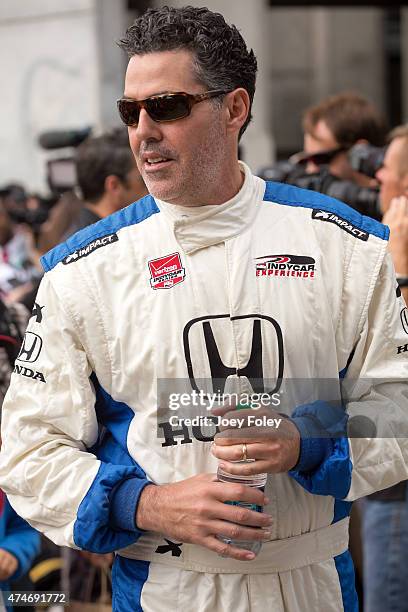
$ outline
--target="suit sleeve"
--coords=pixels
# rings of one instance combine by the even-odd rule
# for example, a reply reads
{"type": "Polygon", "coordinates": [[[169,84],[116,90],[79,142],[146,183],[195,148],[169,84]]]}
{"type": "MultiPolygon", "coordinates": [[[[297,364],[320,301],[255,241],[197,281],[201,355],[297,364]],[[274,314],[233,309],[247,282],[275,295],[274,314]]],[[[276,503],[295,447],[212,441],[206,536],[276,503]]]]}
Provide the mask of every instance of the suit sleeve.
{"type": "Polygon", "coordinates": [[[311,493],[332,496],[350,501],[388,487],[408,478],[408,339],[407,310],[396,281],[391,259],[387,254],[382,264],[356,344],[352,352],[341,382],[342,402],[334,406],[319,402],[298,408],[292,416],[301,433],[301,451],[299,461],[290,475],[311,493]]]}
{"type": "Polygon", "coordinates": [[[16,571],[10,578],[12,581],[17,579],[29,570],[35,557],[40,551],[40,535],[25,521],[15,513],[6,500],[5,518],[6,522],[5,536],[0,539],[0,548],[7,551],[15,557],[19,563],[16,571]]]}
{"type": "Polygon", "coordinates": [[[81,340],[80,325],[73,317],[65,301],[59,299],[47,273],[41,284],[36,300],[35,314],[31,317],[20,353],[15,363],[10,386],[3,406],[2,429],[3,446],[0,456],[0,483],[17,513],[56,543],[97,552],[109,552],[136,542],[141,532],[135,526],[135,514],[140,493],[149,482],[142,471],[125,452],[116,452],[108,436],[105,449],[99,443],[100,430],[95,409],[95,388],[91,379],[92,369],[91,358],[81,340]]]}

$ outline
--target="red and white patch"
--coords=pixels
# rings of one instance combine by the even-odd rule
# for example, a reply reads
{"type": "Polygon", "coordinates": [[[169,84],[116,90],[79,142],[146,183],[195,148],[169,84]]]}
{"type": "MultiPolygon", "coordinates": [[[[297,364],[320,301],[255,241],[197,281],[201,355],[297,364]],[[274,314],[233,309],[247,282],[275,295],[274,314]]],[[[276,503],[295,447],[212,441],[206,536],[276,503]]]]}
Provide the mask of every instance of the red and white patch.
{"type": "Polygon", "coordinates": [[[179,253],[174,253],[157,259],[148,261],[149,270],[151,275],[150,282],[152,289],[168,289],[185,280],[185,269],[182,265],[179,253]]]}

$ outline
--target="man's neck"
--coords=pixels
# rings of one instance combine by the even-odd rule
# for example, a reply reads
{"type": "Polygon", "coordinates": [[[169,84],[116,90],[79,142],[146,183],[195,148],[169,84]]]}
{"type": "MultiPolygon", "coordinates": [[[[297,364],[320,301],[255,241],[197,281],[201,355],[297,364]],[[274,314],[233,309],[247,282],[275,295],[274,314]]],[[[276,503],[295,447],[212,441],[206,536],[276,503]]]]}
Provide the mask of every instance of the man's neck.
{"type": "Polygon", "coordinates": [[[105,218],[117,210],[115,209],[109,201],[105,198],[102,198],[96,203],[85,202],[84,207],[91,212],[101,218],[105,218]]]}
{"type": "Polygon", "coordinates": [[[245,174],[243,168],[239,165],[238,160],[235,160],[229,171],[224,172],[222,176],[222,181],[218,188],[213,190],[205,204],[208,205],[220,205],[234,198],[242,188],[245,178],[245,174]]]}
{"type": "Polygon", "coordinates": [[[215,180],[213,184],[205,186],[205,194],[196,193],[194,199],[190,197],[188,198],[183,195],[172,200],[165,200],[170,204],[193,208],[198,206],[221,205],[234,198],[240,192],[245,180],[245,173],[237,160],[232,167],[227,171],[220,173],[220,181],[215,180]]]}

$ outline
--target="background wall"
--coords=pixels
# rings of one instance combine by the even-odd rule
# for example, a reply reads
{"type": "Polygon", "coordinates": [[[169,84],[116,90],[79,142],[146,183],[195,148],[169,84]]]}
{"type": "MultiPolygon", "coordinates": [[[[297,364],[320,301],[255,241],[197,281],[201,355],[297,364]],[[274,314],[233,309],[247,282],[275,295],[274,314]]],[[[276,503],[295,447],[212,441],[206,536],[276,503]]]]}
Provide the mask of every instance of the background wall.
{"type": "MultiPolygon", "coordinates": [[[[266,0],[189,0],[189,4],[205,5],[224,14],[227,20],[236,24],[258,56],[259,72],[253,121],[243,139],[244,158],[254,170],[271,163],[275,158],[287,156],[302,147],[301,115],[304,108],[325,96],[346,89],[355,89],[367,96],[395,122],[408,121],[408,9],[402,8],[392,13],[381,8],[281,8],[266,0]]],[[[122,93],[126,59],[116,43],[135,16],[149,5],[170,4],[181,7],[186,0],[39,0],[0,0],[0,68],[2,76],[0,103],[1,128],[0,133],[0,185],[19,180],[31,190],[46,190],[44,161],[49,156],[37,146],[38,134],[47,129],[78,128],[93,125],[95,132],[118,123],[115,101],[122,93]]]]}

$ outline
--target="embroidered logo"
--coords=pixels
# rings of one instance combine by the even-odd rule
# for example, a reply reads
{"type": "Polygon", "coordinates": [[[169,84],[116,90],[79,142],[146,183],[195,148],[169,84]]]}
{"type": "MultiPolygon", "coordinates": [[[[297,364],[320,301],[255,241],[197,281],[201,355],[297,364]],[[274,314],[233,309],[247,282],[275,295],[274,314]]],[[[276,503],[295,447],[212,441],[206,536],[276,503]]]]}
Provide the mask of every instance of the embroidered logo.
{"type": "Polygon", "coordinates": [[[44,307],[45,306],[41,306],[36,302],[35,302],[31,313],[31,317],[29,318],[35,317],[35,322],[40,323],[42,322],[43,315],[42,314],[42,310],[44,307]]]}
{"type": "Polygon", "coordinates": [[[155,552],[161,554],[165,554],[169,552],[171,552],[171,556],[180,557],[182,553],[182,548],[181,550],[182,543],[175,543],[165,538],[165,542],[167,542],[167,545],[164,545],[158,546],[155,552]]]}
{"type": "Polygon", "coordinates": [[[312,218],[331,223],[336,225],[342,229],[356,238],[363,241],[367,241],[369,237],[368,232],[364,231],[357,227],[347,220],[338,215],[337,214],[317,209],[313,209],[312,214],[312,218]]]}
{"type": "Polygon", "coordinates": [[[408,334],[408,311],[407,307],[404,307],[400,313],[400,316],[403,329],[406,334],[408,334]]]}
{"type": "Polygon", "coordinates": [[[174,253],[160,258],[148,261],[149,270],[151,275],[150,282],[152,289],[169,289],[179,283],[183,282],[185,278],[185,269],[182,265],[179,253],[174,253]]]}
{"type": "Polygon", "coordinates": [[[86,257],[92,253],[96,250],[100,248],[115,242],[119,240],[119,239],[116,233],[112,233],[98,238],[92,241],[83,247],[79,248],[69,255],[62,260],[62,264],[66,265],[70,264],[82,258],[86,257]]]}
{"type": "Polygon", "coordinates": [[[41,351],[43,343],[42,338],[36,334],[32,332],[27,331],[24,336],[23,342],[19,353],[17,357],[19,361],[32,363],[37,361],[41,351]]]}
{"type": "Polygon", "coordinates": [[[256,258],[256,277],[265,276],[292,277],[306,279],[314,278],[315,274],[315,267],[316,263],[314,258],[307,256],[285,254],[279,255],[268,255],[256,258]]]}

